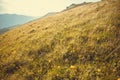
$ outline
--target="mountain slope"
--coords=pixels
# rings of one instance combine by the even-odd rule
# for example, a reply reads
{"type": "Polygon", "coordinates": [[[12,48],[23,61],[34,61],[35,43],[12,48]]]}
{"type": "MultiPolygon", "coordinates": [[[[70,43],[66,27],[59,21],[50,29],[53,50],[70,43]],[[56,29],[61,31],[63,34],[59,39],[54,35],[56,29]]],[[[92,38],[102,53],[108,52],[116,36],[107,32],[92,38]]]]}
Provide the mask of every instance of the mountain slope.
{"type": "Polygon", "coordinates": [[[22,15],[10,14],[0,14],[0,28],[4,28],[11,27],[17,25],[23,24],[36,18],[34,18],[34,17],[22,15]]]}
{"type": "Polygon", "coordinates": [[[0,36],[0,79],[11,80],[117,80],[120,76],[120,20],[120,7],[119,3],[120,3],[118,0],[104,0],[104,1],[93,3],[87,4],[83,6],[79,6],[75,8],[60,13],[55,15],[51,16],[25,24],[20,27],[16,28],[5,33],[0,36]]]}

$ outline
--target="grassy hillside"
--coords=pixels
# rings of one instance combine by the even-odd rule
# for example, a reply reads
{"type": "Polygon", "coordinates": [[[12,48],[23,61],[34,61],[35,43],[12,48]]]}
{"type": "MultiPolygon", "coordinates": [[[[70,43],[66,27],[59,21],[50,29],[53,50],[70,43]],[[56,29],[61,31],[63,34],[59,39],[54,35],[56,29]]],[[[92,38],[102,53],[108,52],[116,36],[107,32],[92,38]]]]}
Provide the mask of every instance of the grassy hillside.
{"type": "Polygon", "coordinates": [[[116,0],[110,1],[105,0],[101,2],[92,3],[74,8],[70,10],[59,13],[55,15],[31,22],[16,28],[5,33],[1,35],[0,36],[0,79],[7,80],[116,80],[120,78],[120,9],[119,0],[116,0]]]}

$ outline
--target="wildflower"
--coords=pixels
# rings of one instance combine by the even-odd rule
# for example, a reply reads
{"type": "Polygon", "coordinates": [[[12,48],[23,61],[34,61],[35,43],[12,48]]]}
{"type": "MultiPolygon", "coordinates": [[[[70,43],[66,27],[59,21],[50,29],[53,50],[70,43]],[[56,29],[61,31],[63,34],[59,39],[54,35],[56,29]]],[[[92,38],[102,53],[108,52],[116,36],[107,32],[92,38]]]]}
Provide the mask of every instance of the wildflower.
{"type": "Polygon", "coordinates": [[[101,72],[101,69],[97,69],[98,72],[101,72]]]}
{"type": "Polygon", "coordinates": [[[60,66],[56,66],[59,68],[60,68],[60,66]]]}
{"type": "Polygon", "coordinates": [[[51,61],[52,60],[47,61],[50,63],[51,61]]]}
{"type": "Polygon", "coordinates": [[[70,67],[71,69],[75,69],[77,67],[72,65],[70,67]]]}

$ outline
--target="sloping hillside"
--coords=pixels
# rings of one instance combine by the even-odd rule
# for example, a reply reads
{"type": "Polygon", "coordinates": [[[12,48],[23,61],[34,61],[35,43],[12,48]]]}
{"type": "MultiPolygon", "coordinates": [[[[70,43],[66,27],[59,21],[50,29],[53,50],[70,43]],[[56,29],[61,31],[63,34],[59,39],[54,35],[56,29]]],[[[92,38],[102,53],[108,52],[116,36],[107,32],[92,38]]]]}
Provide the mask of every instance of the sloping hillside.
{"type": "Polygon", "coordinates": [[[120,7],[119,3],[120,4],[119,0],[105,0],[101,2],[92,3],[74,8],[70,10],[62,12],[52,16],[46,17],[42,19],[34,21],[13,29],[5,33],[0,36],[0,79],[7,80],[117,80],[120,76],[120,7]]]}

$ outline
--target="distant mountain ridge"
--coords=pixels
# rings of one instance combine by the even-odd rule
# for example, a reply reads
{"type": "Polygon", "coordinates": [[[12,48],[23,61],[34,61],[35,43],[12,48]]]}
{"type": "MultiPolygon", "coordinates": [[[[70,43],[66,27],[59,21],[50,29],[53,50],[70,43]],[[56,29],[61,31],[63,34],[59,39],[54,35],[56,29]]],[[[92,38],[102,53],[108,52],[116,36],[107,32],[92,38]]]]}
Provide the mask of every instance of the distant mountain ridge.
{"type": "Polygon", "coordinates": [[[0,34],[4,33],[5,32],[9,31],[9,28],[2,28],[4,29],[0,29],[0,34]]]}
{"type": "Polygon", "coordinates": [[[0,28],[0,34],[2,34],[16,27],[21,26],[19,25],[13,25],[15,26],[11,26],[6,28],[0,28]]]}
{"type": "Polygon", "coordinates": [[[30,21],[35,19],[35,17],[28,16],[15,14],[0,14],[0,28],[5,28],[10,27],[16,25],[23,24],[30,21]]]}

